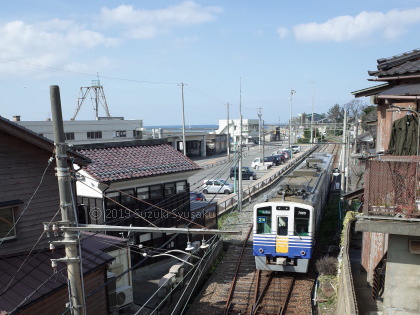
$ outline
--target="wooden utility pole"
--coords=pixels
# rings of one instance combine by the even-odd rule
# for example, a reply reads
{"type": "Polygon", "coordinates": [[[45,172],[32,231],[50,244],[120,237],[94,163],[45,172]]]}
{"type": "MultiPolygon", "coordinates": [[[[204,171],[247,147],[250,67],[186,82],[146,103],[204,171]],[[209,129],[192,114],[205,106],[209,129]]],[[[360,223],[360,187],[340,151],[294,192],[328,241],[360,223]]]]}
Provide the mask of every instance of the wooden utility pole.
{"type": "MultiPolygon", "coordinates": [[[[75,226],[75,218],[71,193],[71,184],[69,172],[67,155],[62,116],[61,104],[59,86],[50,86],[50,95],[55,147],[56,167],[58,182],[62,222],[59,223],[65,227],[70,227],[75,226]]],[[[65,246],[66,257],[52,260],[52,264],[56,266],[57,261],[65,262],[67,265],[67,271],[70,289],[70,308],[71,314],[80,315],[85,314],[85,311],[80,270],[80,259],[78,255],[78,240],[77,233],[72,231],[64,231],[64,240],[59,242],[65,246]]]]}

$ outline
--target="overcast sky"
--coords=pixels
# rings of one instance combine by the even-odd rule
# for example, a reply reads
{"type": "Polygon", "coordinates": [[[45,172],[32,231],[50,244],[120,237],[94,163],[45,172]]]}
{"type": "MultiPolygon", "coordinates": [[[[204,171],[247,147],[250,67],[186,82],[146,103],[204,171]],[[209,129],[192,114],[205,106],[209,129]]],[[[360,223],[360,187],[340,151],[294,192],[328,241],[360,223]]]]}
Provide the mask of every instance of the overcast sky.
{"type": "MultiPolygon", "coordinates": [[[[18,114],[24,120],[44,120],[51,115],[49,89],[52,84],[60,87],[64,120],[70,119],[75,112],[81,87],[88,87],[99,77],[112,116],[122,116],[126,119],[143,119],[144,125],[178,125],[182,123],[181,83],[185,83],[184,90],[185,121],[187,125],[216,124],[227,116],[226,102],[230,104],[230,118],[238,118],[241,104],[243,118],[256,118],[260,107],[265,123],[286,122],[290,115],[290,104],[294,114],[315,112],[324,113],[335,104],[343,105],[354,98],[350,92],[376,85],[368,80],[368,70],[376,70],[377,59],[390,57],[419,48],[420,20],[420,4],[418,0],[359,1],[313,0],[291,1],[268,0],[160,1],[74,1],[18,1],[2,1],[0,16],[0,115],[9,119],[18,114]],[[291,88],[296,91],[291,102],[291,88]]],[[[95,119],[93,106],[89,96],[76,119],[95,119]]],[[[101,107],[100,116],[106,115],[101,107]]]]}

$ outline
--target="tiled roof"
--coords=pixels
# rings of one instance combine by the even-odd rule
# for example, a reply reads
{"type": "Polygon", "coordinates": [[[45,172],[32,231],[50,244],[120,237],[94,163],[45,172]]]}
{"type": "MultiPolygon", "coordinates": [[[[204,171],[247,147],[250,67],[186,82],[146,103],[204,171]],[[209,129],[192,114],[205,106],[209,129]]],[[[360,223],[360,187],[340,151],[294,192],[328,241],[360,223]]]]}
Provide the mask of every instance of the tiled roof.
{"type": "Polygon", "coordinates": [[[84,169],[91,175],[101,182],[111,182],[127,180],[190,171],[199,170],[201,167],[168,144],[159,144],[155,145],[144,145],[122,146],[86,149],[76,151],[94,161],[84,169]]]}
{"type": "MultiPolygon", "coordinates": [[[[67,284],[67,273],[65,263],[58,263],[57,270],[63,270],[55,273],[52,268],[50,259],[57,259],[65,256],[64,249],[58,249],[53,252],[49,251],[34,253],[29,256],[25,255],[13,256],[7,258],[3,257],[0,261],[0,313],[3,311],[10,312],[38,299],[56,289],[67,284]],[[19,269],[26,258],[26,261],[21,269],[19,269]]],[[[102,265],[110,263],[114,258],[105,253],[106,249],[113,246],[121,243],[122,239],[118,238],[106,236],[100,234],[82,233],[83,236],[82,245],[83,270],[85,275],[93,271],[102,265]]]]}
{"type": "Polygon", "coordinates": [[[414,51],[407,52],[400,55],[387,58],[382,58],[377,60],[377,71],[368,71],[369,75],[374,76],[381,77],[401,75],[410,75],[416,73],[420,73],[420,50],[412,50],[414,51]]]}

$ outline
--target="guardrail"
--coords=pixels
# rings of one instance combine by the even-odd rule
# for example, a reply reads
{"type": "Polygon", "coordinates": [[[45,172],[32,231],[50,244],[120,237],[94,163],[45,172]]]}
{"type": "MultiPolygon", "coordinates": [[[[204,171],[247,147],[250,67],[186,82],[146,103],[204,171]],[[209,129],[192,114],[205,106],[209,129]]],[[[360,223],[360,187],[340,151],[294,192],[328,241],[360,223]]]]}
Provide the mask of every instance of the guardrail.
{"type": "MultiPolygon", "coordinates": [[[[284,166],[277,171],[266,178],[263,178],[268,175],[265,175],[262,179],[258,180],[252,185],[250,185],[247,189],[243,190],[243,196],[242,201],[246,201],[247,199],[251,202],[253,197],[262,192],[279,180],[281,176],[285,175],[305,158],[319,148],[315,145],[313,148],[307,151],[301,156],[295,160],[284,166]]],[[[220,215],[238,205],[238,195],[234,193],[234,195],[221,200],[217,202],[218,208],[218,214],[220,215]]]]}

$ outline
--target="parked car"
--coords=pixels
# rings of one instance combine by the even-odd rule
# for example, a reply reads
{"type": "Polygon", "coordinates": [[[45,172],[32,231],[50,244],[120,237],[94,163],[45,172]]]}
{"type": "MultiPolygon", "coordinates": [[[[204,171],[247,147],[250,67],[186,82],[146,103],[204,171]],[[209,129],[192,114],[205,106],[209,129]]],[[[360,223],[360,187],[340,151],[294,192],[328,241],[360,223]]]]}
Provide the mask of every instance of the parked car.
{"type": "Polygon", "coordinates": [[[293,153],[297,153],[301,151],[301,146],[299,145],[292,145],[291,147],[293,151],[293,153]]]}
{"type": "Polygon", "coordinates": [[[273,155],[265,157],[264,156],[264,161],[265,163],[270,162],[272,162],[274,166],[277,166],[281,164],[281,159],[280,161],[279,155],[273,155]]]}
{"type": "Polygon", "coordinates": [[[195,192],[190,192],[190,201],[206,201],[205,195],[199,192],[197,192],[193,191],[195,192]]]}
{"type": "MultiPolygon", "coordinates": [[[[253,180],[257,179],[257,175],[256,174],[251,168],[247,167],[242,167],[242,178],[244,179],[253,180]]],[[[232,167],[230,170],[230,179],[232,179],[232,180],[236,178],[237,180],[239,177],[239,167],[232,167]]]]}
{"type": "Polygon", "coordinates": [[[279,158],[281,162],[282,163],[283,163],[287,160],[286,155],[285,153],[281,153],[280,155],[279,153],[279,158]]]}
{"type": "Polygon", "coordinates": [[[263,162],[263,159],[259,157],[256,157],[251,164],[251,167],[256,169],[264,165],[265,167],[266,165],[268,169],[269,168],[273,165],[273,162],[263,162]]]}
{"type": "Polygon", "coordinates": [[[282,153],[284,149],[279,149],[277,150],[272,152],[271,155],[278,155],[282,153]]]}
{"type": "Polygon", "coordinates": [[[213,193],[217,194],[220,193],[229,194],[233,192],[234,192],[234,186],[221,179],[210,179],[208,180],[204,180],[203,193],[206,194],[213,193]]]}
{"type": "Polygon", "coordinates": [[[288,150],[284,150],[283,152],[282,150],[282,154],[287,158],[285,159],[290,159],[291,157],[291,152],[288,150]]]}

